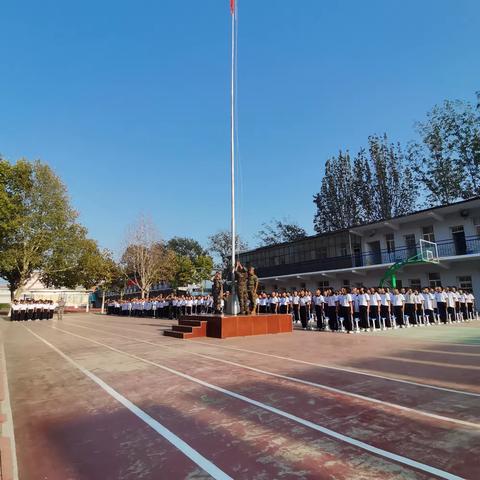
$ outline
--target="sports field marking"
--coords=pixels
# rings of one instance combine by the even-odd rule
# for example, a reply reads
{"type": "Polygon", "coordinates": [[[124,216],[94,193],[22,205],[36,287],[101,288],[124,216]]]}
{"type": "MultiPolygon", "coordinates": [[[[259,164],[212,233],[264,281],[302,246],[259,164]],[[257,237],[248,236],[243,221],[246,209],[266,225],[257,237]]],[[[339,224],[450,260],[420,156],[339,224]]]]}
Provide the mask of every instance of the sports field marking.
{"type": "Polygon", "coordinates": [[[401,357],[380,356],[377,358],[388,360],[396,361],[406,363],[413,363],[431,366],[453,368],[457,369],[474,370],[480,370],[480,366],[474,365],[449,364],[438,362],[425,360],[421,360],[401,357]]]}
{"type": "Polygon", "coordinates": [[[423,463],[414,460],[379,448],[335,431],[277,408],[250,398],[232,391],[212,384],[160,364],[129,353],[95,340],[63,330],[57,327],[49,327],[65,334],[85,340],[91,343],[99,345],[110,350],[137,360],[157,367],[172,374],[226,395],[283,417],[324,434],[328,436],[359,448],[368,452],[424,472],[449,480],[459,480],[463,478],[453,474],[423,463]]]}
{"type": "Polygon", "coordinates": [[[214,478],[220,480],[233,480],[232,478],[207,459],[176,435],[161,424],[98,377],[82,366],[66,354],[42,337],[28,328],[24,326],[30,333],[49,347],[99,386],[112,397],[164,438],[178,449],[197,465],[214,478]]]}
{"type": "MultiPolygon", "coordinates": [[[[416,382],[395,377],[390,377],[369,372],[359,370],[351,368],[341,367],[318,363],[306,361],[298,359],[271,354],[235,347],[220,345],[217,343],[211,343],[195,340],[179,340],[176,342],[173,340],[169,340],[169,343],[175,342],[178,345],[186,345],[186,342],[191,342],[196,345],[205,345],[211,348],[217,348],[237,351],[290,361],[296,363],[319,367],[332,370],[346,372],[374,378],[379,378],[384,380],[426,388],[463,395],[476,397],[480,397],[480,393],[477,393],[454,389],[416,382]]],[[[137,333],[144,333],[137,330],[116,325],[115,328],[120,328],[137,333]]],[[[151,335],[147,331],[146,335],[151,335]]]]}
{"type": "MultiPolygon", "coordinates": [[[[184,353],[219,362],[262,374],[297,383],[321,389],[342,395],[351,397],[365,401],[369,404],[374,403],[387,407],[439,420],[458,424],[464,426],[480,429],[480,424],[461,420],[407,407],[401,405],[380,400],[375,398],[357,394],[322,384],[271,372],[231,361],[195,352],[185,349],[184,353]]],[[[70,325],[74,327],[90,330],[108,335],[112,335],[150,345],[157,346],[178,352],[178,349],[166,345],[132,337],[128,337],[120,334],[81,325],[70,325]]]]}
{"type": "Polygon", "coordinates": [[[436,353],[436,354],[460,356],[473,357],[480,356],[480,353],[460,352],[453,352],[438,350],[421,348],[423,349],[417,349],[411,348],[413,349],[409,349],[405,350],[405,352],[416,353],[420,353],[424,352],[429,353],[436,353]]]}

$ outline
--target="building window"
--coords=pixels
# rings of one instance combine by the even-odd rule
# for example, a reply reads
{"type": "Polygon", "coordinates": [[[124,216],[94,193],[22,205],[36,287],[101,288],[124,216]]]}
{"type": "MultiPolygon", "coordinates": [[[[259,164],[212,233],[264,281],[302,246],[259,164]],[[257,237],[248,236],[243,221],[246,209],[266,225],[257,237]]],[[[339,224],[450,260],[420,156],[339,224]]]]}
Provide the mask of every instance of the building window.
{"type": "Polygon", "coordinates": [[[421,282],[420,279],[409,279],[409,282],[410,288],[418,290],[420,290],[421,286],[421,282]]]}
{"type": "Polygon", "coordinates": [[[441,287],[441,283],[440,274],[436,272],[432,272],[428,274],[429,282],[429,286],[430,288],[441,287]]]}
{"type": "Polygon", "coordinates": [[[342,256],[346,256],[348,255],[347,250],[347,244],[345,243],[341,243],[340,246],[340,255],[342,256]]]}
{"type": "Polygon", "coordinates": [[[435,238],[433,226],[425,226],[427,227],[423,227],[422,231],[423,235],[423,239],[427,241],[434,242],[435,242],[435,238]]]}
{"type": "Polygon", "coordinates": [[[417,254],[416,243],[415,235],[413,234],[407,234],[409,235],[405,235],[405,243],[407,251],[407,256],[409,257],[413,256],[417,254]]]}
{"type": "Polygon", "coordinates": [[[346,287],[350,287],[350,279],[344,279],[343,282],[343,286],[346,287]]]}
{"type": "Polygon", "coordinates": [[[390,233],[385,236],[386,241],[387,251],[389,253],[394,253],[395,249],[395,245],[394,234],[390,233]]]}
{"type": "Polygon", "coordinates": [[[396,288],[399,289],[403,288],[403,284],[402,280],[398,279],[397,280],[396,284],[397,282],[396,288]]]}
{"type": "Polygon", "coordinates": [[[323,288],[328,288],[330,287],[329,282],[328,280],[320,280],[322,281],[318,281],[318,287],[322,289],[323,288]]]}
{"type": "Polygon", "coordinates": [[[460,289],[467,290],[472,290],[472,280],[471,276],[461,276],[457,277],[457,284],[460,289]]]}
{"type": "Polygon", "coordinates": [[[323,259],[328,257],[328,250],[326,246],[323,246],[319,248],[318,253],[318,258],[323,259]]]}
{"type": "Polygon", "coordinates": [[[306,283],[301,283],[300,286],[302,290],[305,290],[306,288],[306,283]]]}

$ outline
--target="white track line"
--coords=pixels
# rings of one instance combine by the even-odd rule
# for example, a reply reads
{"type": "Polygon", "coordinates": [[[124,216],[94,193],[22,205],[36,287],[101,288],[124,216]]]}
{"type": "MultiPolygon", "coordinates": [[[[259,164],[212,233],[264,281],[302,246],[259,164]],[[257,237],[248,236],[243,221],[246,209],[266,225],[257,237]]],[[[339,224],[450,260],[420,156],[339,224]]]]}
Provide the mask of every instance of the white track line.
{"type": "Polygon", "coordinates": [[[18,480],[18,464],[16,448],[15,434],[14,429],[13,414],[11,408],[10,394],[8,382],[8,375],[6,359],[3,341],[2,338],[1,353],[1,361],[4,372],[1,380],[4,384],[4,398],[2,408],[7,420],[2,426],[2,434],[10,440],[11,455],[12,463],[12,480],[18,480]]]}
{"type": "MultiPolygon", "coordinates": [[[[432,389],[445,392],[476,397],[480,397],[480,393],[469,392],[464,390],[459,390],[416,382],[408,380],[371,373],[351,368],[347,368],[311,362],[298,359],[265,353],[257,351],[222,345],[195,340],[187,340],[196,345],[204,345],[213,348],[225,349],[249,353],[287,361],[338,371],[346,372],[369,377],[416,386],[419,387],[432,389]]],[[[125,327],[114,325],[116,328],[120,328],[137,333],[139,333],[138,328],[137,330],[125,327]]],[[[175,344],[179,345],[181,344],[185,345],[186,340],[180,340],[175,344]]],[[[146,335],[150,335],[149,333],[145,333],[146,335]]]]}
{"type": "Polygon", "coordinates": [[[180,438],[157,421],[98,377],[92,373],[45,339],[28,328],[24,326],[25,329],[48,346],[68,362],[79,370],[90,379],[121,404],[178,449],[193,462],[214,478],[221,480],[232,480],[232,478],[190,446],[180,438]]]}
{"type": "Polygon", "coordinates": [[[50,327],[55,330],[87,341],[91,343],[99,345],[110,350],[137,360],[157,367],[172,374],[244,402],[255,406],[317,431],[337,440],[341,441],[359,448],[373,454],[415,469],[449,480],[459,480],[463,478],[453,474],[414,460],[379,448],[335,431],[272,406],[255,400],[240,394],[212,384],[158,363],[145,359],[92,339],[55,327],[50,327]]]}
{"type": "MultiPolygon", "coordinates": [[[[357,394],[318,383],[267,371],[261,369],[203,354],[189,350],[180,352],[187,354],[194,355],[203,358],[223,363],[265,375],[321,389],[342,395],[351,397],[365,401],[369,404],[374,403],[387,407],[439,420],[458,424],[464,426],[480,429],[480,424],[444,416],[384,401],[375,398],[357,394]]],[[[179,352],[176,348],[162,344],[123,335],[116,333],[76,324],[68,326],[90,330],[107,335],[113,335],[125,339],[130,340],[179,352]]]]}

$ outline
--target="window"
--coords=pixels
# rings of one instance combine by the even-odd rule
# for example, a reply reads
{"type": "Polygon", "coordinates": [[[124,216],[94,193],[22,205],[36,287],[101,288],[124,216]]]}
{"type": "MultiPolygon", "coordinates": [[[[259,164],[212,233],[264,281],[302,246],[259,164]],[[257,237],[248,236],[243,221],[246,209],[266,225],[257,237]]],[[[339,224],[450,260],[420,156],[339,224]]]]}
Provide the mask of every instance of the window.
{"type": "Polygon", "coordinates": [[[469,290],[473,289],[472,288],[472,280],[471,276],[460,276],[458,277],[457,278],[457,284],[460,289],[469,290]]]}
{"type": "Polygon", "coordinates": [[[395,245],[394,234],[390,233],[385,236],[386,241],[387,251],[389,253],[394,253],[395,249],[395,245]]]}
{"type": "Polygon", "coordinates": [[[347,244],[345,243],[341,243],[340,246],[340,255],[342,256],[346,256],[348,255],[347,250],[347,244]]]}
{"type": "Polygon", "coordinates": [[[423,235],[423,239],[427,241],[434,242],[435,242],[435,238],[433,226],[425,226],[427,227],[423,227],[422,231],[423,235]]]}
{"type": "Polygon", "coordinates": [[[344,279],[343,282],[343,286],[346,287],[350,287],[350,280],[348,279],[344,279]]]}
{"type": "Polygon", "coordinates": [[[413,234],[407,234],[409,235],[405,235],[405,243],[407,251],[407,256],[409,257],[413,256],[417,254],[416,243],[415,235],[413,234]]]}
{"type": "Polygon", "coordinates": [[[273,285],[273,290],[276,291],[278,290],[278,285],[273,285]]]}
{"type": "Polygon", "coordinates": [[[421,283],[420,279],[409,279],[409,284],[410,288],[419,290],[421,287],[421,283]]]}
{"type": "Polygon", "coordinates": [[[323,259],[323,258],[327,258],[328,254],[328,250],[326,246],[323,246],[318,249],[318,258],[323,259]]]}
{"type": "Polygon", "coordinates": [[[306,289],[306,283],[302,282],[300,286],[302,290],[306,289]]]}
{"type": "Polygon", "coordinates": [[[320,289],[325,288],[329,288],[329,281],[327,280],[320,280],[322,281],[318,281],[318,286],[320,289]]]}
{"type": "Polygon", "coordinates": [[[436,272],[433,272],[428,274],[429,282],[429,287],[431,288],[440,287],[441,285],[441,283],[440,274],[436,272]]]}
{"type": "Polygon", "coordinates": [[[396,284],[397,282],[396,288],[400,289],[403,288],[403,284],[402,280],[398,279],[397,280],[396,284]]]}
{"type": "Polygon", "coordinates": [[[473,222],[475,229],[476,235],[479,236],[480,236],[480,217],[475,217],[473,218],[473,222]]]}

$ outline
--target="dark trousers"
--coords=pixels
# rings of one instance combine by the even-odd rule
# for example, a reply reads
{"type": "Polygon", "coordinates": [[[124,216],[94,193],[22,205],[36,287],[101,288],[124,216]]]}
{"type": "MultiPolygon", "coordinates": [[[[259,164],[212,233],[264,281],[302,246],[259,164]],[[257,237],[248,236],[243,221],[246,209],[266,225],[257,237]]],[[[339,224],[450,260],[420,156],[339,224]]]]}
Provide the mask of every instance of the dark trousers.
{"type": "Polygon", "coordinates": [[[454,307],[448,307],[447,309],[448,317],[450,320],[451,321],[455,321],[456,319],[456,311],[454,307]]]}
{"type": "Polygon", "coordinates": [[[279,313],[282,314],[287,314],[287,305],[280,305],[279,309],[279,313]]]}
{"type": "Polygon", "coordinates": [[[324,325],[323,312],[323,306],[321,305],[315,305],[315,313],[317,321],[317,328],[322,330],[326,327],[324,325]]]}
{"type": "Polygon", "coordinates": [[[307,328],[308,319],[307,316],[307,307],[305,306],[300,306],[299,310],[301,323],[303,328],[307,328]]]}
{"type": "Polygon", "coordinates": [[[360,305],[359,308],[360,328],[368,329],[369,327],[368,311],[368,307],[360,305]]]}
{"type": "Polygon", "coordinates": [[[376,327],[380,328],[379,311],[379,309],[377,305],[371,305],[370,308],[369,314],[372,322],[376,327]]]}
{"type": "Polygon", "coordinates": [[[416,323],[415,316],[415,304],[413,303],[405,303],[404,312],[405,315],[408,315],[409,319],[409,323],[413,324],[416,323]]]}
{"type": "Polygon", "coordinates": [[[327,306],[326,311],[327,315],[329,319],[329,328],[333,331],[339,330],[338,329],[337,314],[335,306],[327,306]]]}
{"type": "Polygon", "coordinates": [[[428,322],[431,323],[435,323],[434,312],[434,311],[429,309],[425,309],[425,315],[428,319],[428,322]]]}
{"type": "Polygon", "coordinates": [[[279,305],[275,303],[271,303],[270,306],[270,313],[272,314],[276,314],[277,312],[278,306],[279,305]]]}
{"type": "Polygon", "coordinates": [[[297,304],[293,304],[293,307],[294,321],[297,322],[301,319],[300,318],[299,305],[297,304]]]}
{"type": "Polygon", "coordinates": [[[447,311],[446,302],[437,302],[438,316],[439,314],[440,320],[441,322],[446,323],[447,321],[447,311]]]}
{"type": "Polygon", "coordinates": [[[344,326],[347,331],[352,331],[352,327],[353,325],[351,307],[347,307],[343,306],[345,307],[341,307],[341,315],[344,319],[344,326]]]}
{"type": "Polygon", "coordinates": [[[381,318],[385,318],[385,326],[391,328],[393,325],[390,315],[389,307],[386,305],[381,305],[380,308],[380,316],[381,318]]]}
{"type": "Polygon", "coordinates": [[[394,306],[394,314],[396,318],[396,321],[397,325],[404,325],[404,317],[403,306],[394,306]]]}
{"type": "Polygon", "coordinates": [[[421,323],[422,320],[421,320],[424,315],[423,304],[416,304],[416,312],[417,322],[415,323],[421,323]]]}

